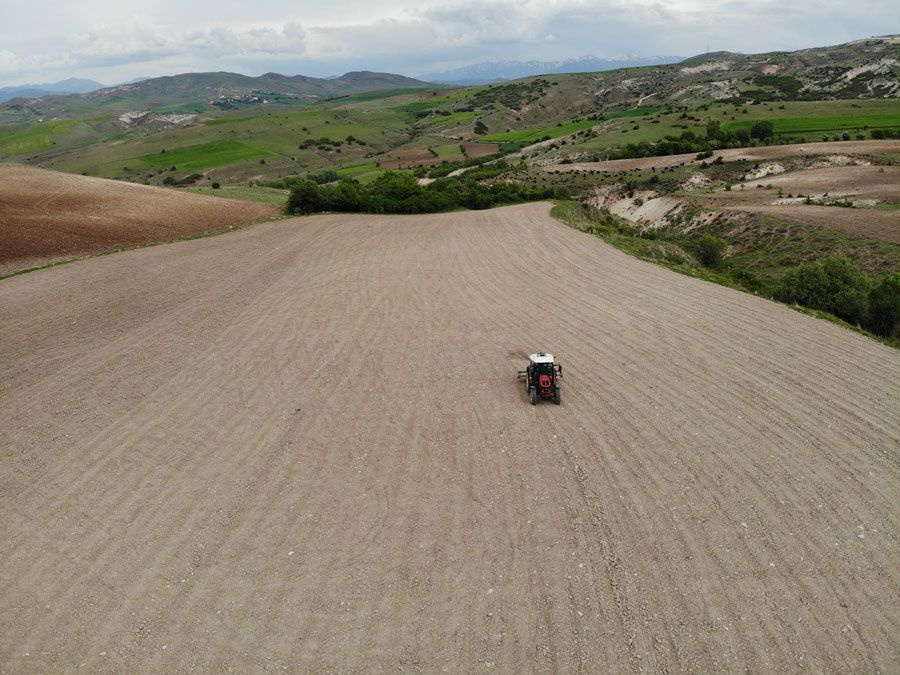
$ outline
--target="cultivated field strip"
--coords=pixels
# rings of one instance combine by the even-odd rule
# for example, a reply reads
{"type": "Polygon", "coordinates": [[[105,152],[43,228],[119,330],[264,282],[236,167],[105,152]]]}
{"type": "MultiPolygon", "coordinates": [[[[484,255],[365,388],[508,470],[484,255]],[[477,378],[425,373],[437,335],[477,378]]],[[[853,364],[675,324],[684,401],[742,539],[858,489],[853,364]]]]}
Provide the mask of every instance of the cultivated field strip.
{"type": "MultiPolygon", "coordinates": [[[[801,143],[743,148],[731,148],[714,151],[716,156],[721,156],[724,161],[729,162],[744,160],[768,160],[786,157],[794,157],[836,154],[857,154],[894,153],[900,151],[900,141],[889,139],[874,141],[838,141],[801,143]]],[[[661,168],[682,165],[700,165],[701,161],[694,152],[686,154],[657,156],[590,162],[576,162],[568,164],[549,163],[543,168],[547,171],[608,171],[613,172],[636,169],[661,168]]]]}
{"type": "Polygon", "coordinates": [[[425,669],[582,670],[894,670],[898,664],[900,360],[887,346],[782,306],[643,263],[550,219],[544,204],[422,217],[323,216],[266,224],[225,236],[138,250],[0,281],[0,509],[0,668],[14,671],[99,670],[425,669]],[[534,349],[553,350],[565,364],[563,406],[530,406],[515,372],[534,349]]]}

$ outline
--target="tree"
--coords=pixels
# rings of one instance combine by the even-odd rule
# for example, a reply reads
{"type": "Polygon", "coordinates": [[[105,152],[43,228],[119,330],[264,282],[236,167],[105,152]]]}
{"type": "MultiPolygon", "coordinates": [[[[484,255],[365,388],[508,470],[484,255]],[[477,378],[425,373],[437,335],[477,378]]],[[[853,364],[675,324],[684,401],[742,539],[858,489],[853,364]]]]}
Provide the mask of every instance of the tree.
{"type": "Polygon", "coordinates": [[[869,314],[867,324],[874,332],[887,336],[900,334],[900,273],[896,273],[887,277],[877,286],[872,289],[869,295],[869,314]]]}
{"type": "Polygon", "coordinates": [[[297,213],[305,215],[317,212],[323,210],[324,205],[318,184],[310,180],[303,180],[297,184],[291,189],[288,200],[288,211],[292,213],[297,213]]]}
{"type": "Polygon", "coordinates": [[[706,126],[706,135],[708,140],[721,140],[724,136],[719,120],[710,120],[706,126]]]}
{"type": "Polygon", "coordinates": [[[727,249],[728,244],[726,240],[716,237],[708,233],[701,236],[695,243],[695,249],[700,262],[705,266],[711,268],[717,267],[721,262],[727,249]]]}
{"type": "Polygon", "coordinates": [[[475,121],[474,132],[480,135],[487,133],[488,127],[480,120],[475,121]]]}
{"type": "Polygon", "coordinates": [[[760,121],[753,125],[750,130],[750,136],[755,139],[764,140],[771,138],[773,136],[774,130],[773,123],[770,121],[760,121]]]}
{"type": "Polygon", "coordinates": [[[866,275],[847,258],[837,255],[831,255],[823,262],[803,263],[786,272],[775,295],[782,300],[829,312],[849,322],[859,324],[865,319],[872,282],[866,275]]]}

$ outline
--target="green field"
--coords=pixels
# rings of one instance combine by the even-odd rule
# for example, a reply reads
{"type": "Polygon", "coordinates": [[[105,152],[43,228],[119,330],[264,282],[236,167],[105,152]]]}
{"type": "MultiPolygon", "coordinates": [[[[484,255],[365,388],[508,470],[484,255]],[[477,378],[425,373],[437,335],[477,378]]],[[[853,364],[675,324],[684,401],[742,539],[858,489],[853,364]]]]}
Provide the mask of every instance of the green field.
{"type": "Polygon", "coordinates": [[[79,119],[59,120],[45,122],[11,132],[7,135],[0,134],[0,147],[6,155],[17,155],[40,152],[45,150],[52,149],[55,144],[54,139],[72,130],[85,120],[79,119]]]}
{"type": "Polygon", "coordinates": [[[452,113],[449,115],[443,115],[427,118],[423,120],[423,124],[428,125],[439,125],[462,124],[472,120],[476,117],[477,113],[473,111],[461,111],[452,113]]]}
{"type": "Polygon", "coordinates": [[[228,124],[235,124],[255,119],[258,116],[225,116],[217,118],[211,119],[203,121],[205,126],[214,126],[228,124]]]}
{"type": "Polygon", "coordinates": [[[285,204],[290,191],[281,189],[261,186],[226,186],[216,189],[209,187],[192,187],[180,188],[186,191],[218,197],[275,204],[280,205],[285,204]]]}
{"type": "MultiPolygon", "coordinates": [[[[435,91],[435,88],[424,87],[422,88],[396,89],[375,91],[338,97],[324,101],[322,103],[335,102],[345,103],[352,102],[364,102],[380,100],[395,97],[395,96],[421,94],[425,92],[435,91]]],[[[442,85],[437,88],[444,88],[442,85]]]]}
{"type": "Polygon", "coordinates": [[[447,160],[460,159],[463,157],[462,151],[459,143],[449,143],[441,145],[431,147],[431,149],[436,153],[438,158],[447,160]]]}
{"type": "MultiPolygon", "coordinates": [[[[536,142],[546,137],[556,138],[568,135],[601,124],[603,120],[591,119],[580,119],[582,120],[554,125],[548,125],[542,127],[484,135],[481,140],[493,142],[536,142]]],[[[604,116],[608,118],[616,118],[639,117],[655,113],[659,108],[645,107],[610,113],[604,116]]]]}
{"type": "Polygon", "coordinates": [[[222,140],[179,148],[169,151],[156,154],[142,156],[140,159],[154,168],[166,168],[174,165],[180,170],[199,170],[236,163],[242,161],[267,157],[276,154],[261,149],[243,141],[235,140],[222,140]]]}
{"type": "MultiPolygon", "coordinates": [[[[798,117],[769,119],[773,125],[775,134],[792,134],[894,128],[900,128],[900,110],[894,113],[878,113],[850,115],[826,115],[815,117],[798,117]]],[[[754,119],[724,123],[722,126],[724,130],[732,132],[742,129],[749,129],[760,120],[754,119]]]]}
{"type": "Polygon", "coordinates": [[[362,164],[340,168],[335,171],[342,176],[353,176],[379,170],[379,167],[372,163],[368,163],[362,164]]]}

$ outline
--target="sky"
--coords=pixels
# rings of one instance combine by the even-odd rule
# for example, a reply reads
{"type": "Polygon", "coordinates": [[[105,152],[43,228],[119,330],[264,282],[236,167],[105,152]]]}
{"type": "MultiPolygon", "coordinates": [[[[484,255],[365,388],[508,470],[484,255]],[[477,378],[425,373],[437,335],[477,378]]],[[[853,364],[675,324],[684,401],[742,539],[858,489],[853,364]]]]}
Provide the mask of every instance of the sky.
{"type": "Polygon", "coordinates": [[[0,0],[0,85],[51,82],[75,76],[114,84],[140,77],[220,70],[256,75],[272,71],[290,75],[332,76],[352,70],[376,70],[415,76],[484,61],[509,60],[558,60],[590,54],[601,57],[671,55],[691,56],[712,49],[749,53],[821,46],[900,31],[900,3],[895,0],[738,0],[442,0],[387,0],[382,2],[359,0],[259,0],[255,2],[228,0],[41,0],[0,0]]]}

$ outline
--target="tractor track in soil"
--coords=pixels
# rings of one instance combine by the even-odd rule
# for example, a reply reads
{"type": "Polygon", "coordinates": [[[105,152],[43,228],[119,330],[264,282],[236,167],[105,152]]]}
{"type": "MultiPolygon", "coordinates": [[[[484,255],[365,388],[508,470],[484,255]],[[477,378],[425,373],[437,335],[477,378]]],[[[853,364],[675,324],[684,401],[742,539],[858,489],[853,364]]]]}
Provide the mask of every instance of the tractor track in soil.
{"type": "Polygon", "coordinates": [[[900,358],[889,347],[789,308],[638,261],[550,218],[545,204],[421,217],[323,216],[266,223],[221,237],[134,250],[0,281],[0,670],[22,672],[85,668],[92,670],[438,670],[755,670],[891,671],[898,665],[900,358]],[[530,406],[516,375],[529,351],[552,351],[564,363],[563,404],[530,406]]]}

